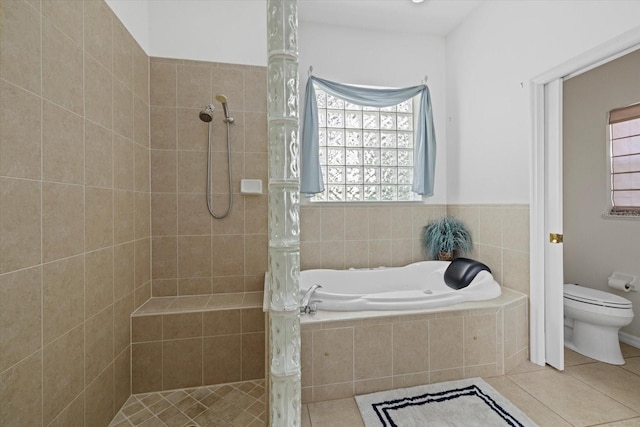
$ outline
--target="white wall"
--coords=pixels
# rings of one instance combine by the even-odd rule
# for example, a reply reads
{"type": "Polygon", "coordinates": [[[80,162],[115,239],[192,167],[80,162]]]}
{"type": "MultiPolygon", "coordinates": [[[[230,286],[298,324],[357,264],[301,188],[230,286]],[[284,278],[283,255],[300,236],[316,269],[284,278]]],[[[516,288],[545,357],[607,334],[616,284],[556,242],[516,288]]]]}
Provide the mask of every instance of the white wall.
{"type": "Polygon", "coordinates": [[[267,62],[266,29],[266,0],[166,0],[160,1],[138,0],[107,0],[108,4],[135,38],[150,56],[265,66],[267,62]]]}
{"type": "Polygon", "coordinates": [[[145,52],[149,55],[149,0],[106,0],[106,2],[120,20],[145,52]]]}
{"type": "Polygon", "coordinates": [[[639,25],[640,1],[607,1],[593,0],[576,2],[534,0],[530,1],[490,1],[479,8],[459,27],[447,36],[446,43],[447,80],[447,186],[449,203],[529,203],[530,122],[530,100],[528,82],[534,77],[639,25]]]}
{"type": "Polygon", "coordinates": [[[378,86],[401,87],[419,85],[424,76],[428,74],[428,85],[431,93],[437,142],[436,173],[434,188],[434,196],[427,199],[427,203],[446,203],[447,199],[446,166],[447,142],[445,119],[446,106],[445,87],[445,45],[444,38],[360,30],[301,21],[299,25],[299,57],[301,104],[303,103],[308,67],[313,64],[313,74],[319,77],[344,83],[378,86]]]}

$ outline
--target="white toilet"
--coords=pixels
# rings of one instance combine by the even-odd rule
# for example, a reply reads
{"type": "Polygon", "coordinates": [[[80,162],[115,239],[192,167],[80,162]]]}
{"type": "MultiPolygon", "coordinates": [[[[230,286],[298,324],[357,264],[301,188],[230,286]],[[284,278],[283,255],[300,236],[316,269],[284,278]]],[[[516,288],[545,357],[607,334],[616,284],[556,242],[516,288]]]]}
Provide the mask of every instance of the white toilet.
{"type": "Polygon", "coordinates": [[[618,332],[620,328],[630,324],[634,316],[631,301],[617,295],[573,284],[564,284],[564,312],[565,346],[581,354],[600,361],[622,366],[625,362],[622,356],[619,343],[618,332]]]}

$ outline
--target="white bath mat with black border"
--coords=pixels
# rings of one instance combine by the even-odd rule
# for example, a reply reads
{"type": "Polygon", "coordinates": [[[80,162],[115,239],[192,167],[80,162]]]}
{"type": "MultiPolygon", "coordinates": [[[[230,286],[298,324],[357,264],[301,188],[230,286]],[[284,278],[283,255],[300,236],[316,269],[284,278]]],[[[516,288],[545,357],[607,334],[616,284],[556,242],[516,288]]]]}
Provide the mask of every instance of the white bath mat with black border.
{"type": "Polygon", "coordinates": [[[374,393],[356,396],[357,403],[366,427],[382,426],[389,427],[431,426],[464,427],[487,427],[494,426],[535,427],[536,425],[532,420],[483,380],[479,378],[466,379],[374,393]]]}

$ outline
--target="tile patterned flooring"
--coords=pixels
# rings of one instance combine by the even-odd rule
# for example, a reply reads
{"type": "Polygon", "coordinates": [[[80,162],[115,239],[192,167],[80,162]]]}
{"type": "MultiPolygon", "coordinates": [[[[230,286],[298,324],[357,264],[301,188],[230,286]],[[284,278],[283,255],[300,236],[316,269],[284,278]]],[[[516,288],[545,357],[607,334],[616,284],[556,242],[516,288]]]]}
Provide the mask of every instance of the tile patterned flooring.
{"type": "Polygon", "coordinates": [[[123,406],[111,423],[109,427],[128,427],[132,426],[151,427],[216,427],[220,426],[253,427],[265,425],[264,380],[257,380],[219,385],[132,395],[123,406]]]}
{"type": "MultiPolygon", "coordinates": [[[[561,372],[549,367],[542,367],[529,362],[522,364],[506,375],[484,378],[487,382],[529,416],[541,427],[601,426],[614,427],[640,427],[640,350],[621,343],[622,351],[627,363],[623,367],[605,364],[586,357],[565,348],[565,371],[561,372]]],[[[364,427],[354,398],[343,399],[305,404],[302,409],[302,427],[364,427]]]]}
{"type": "MultiPolygon", "coordinates": [[[[529,362],[522,364],[506,375],[483,378],[542,427],[584,427],[588,426],[625,427],[640,426],[640,349],[621,344],[626,363],[623,367],[601,363],[565,348],[565,371],[561,372],[549,367],[541,367],[529,362]]],[[[132,395],[111,423],[110,427],[138,426],[151,427],[206,427],[229,426],[248,427],[263,426],[265,418],[264,381],[260,380],[189,389],[132,395]]],[[[354,398],[329,401],[304,404],[302,410],[302,427],[364,427],[354,398]]]]}

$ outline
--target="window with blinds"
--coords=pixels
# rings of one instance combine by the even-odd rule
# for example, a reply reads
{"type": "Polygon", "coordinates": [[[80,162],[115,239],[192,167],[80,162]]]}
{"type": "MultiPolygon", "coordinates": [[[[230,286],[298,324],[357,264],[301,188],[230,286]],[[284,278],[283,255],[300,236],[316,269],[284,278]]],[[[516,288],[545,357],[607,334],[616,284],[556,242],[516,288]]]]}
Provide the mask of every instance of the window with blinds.
{"type": "Polygon", "coordinates": [[[609,115],[611,175],[611,186],[612,214],[625,214],[640,215],[640,103],[610,111],[609,115]]]}

